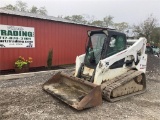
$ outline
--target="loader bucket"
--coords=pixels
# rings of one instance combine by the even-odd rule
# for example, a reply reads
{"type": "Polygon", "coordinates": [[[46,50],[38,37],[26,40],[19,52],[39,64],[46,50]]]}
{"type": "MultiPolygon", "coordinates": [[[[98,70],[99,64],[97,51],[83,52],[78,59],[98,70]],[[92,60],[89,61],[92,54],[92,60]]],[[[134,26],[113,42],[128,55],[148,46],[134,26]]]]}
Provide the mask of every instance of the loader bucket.
{"type": "Polygon", "coordinates": [[[94,84],[75,77],[66,75],[67,74],[58,73],[56,74],[46,82],[43,85],[43,89],[52,95],[58,98],[68,104],[74,108],[78,110],[82,110],[83,109],[93,107],[102,104],[102,99],[101,90],[100,86],[94,84]]]}

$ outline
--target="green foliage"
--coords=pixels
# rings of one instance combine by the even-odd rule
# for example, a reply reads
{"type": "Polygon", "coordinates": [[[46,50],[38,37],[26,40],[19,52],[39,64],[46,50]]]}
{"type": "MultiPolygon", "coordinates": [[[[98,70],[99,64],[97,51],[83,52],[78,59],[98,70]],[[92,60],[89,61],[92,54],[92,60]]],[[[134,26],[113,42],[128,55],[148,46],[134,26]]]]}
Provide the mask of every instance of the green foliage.
{"type": "Polygon", "coordinates": [[[38,9],[36,6],[32,6],[30,10],[31,13],[37,13],[38,9]]]}
{"type": "Polygon", "coordinates": [[[53,49],[51,50],[49,50],[48,55],[47,61],[47,65],[49,69],[52,67],[52,63],[53,53],[53,49]]]}
{"type": "Polygon", "coordinates": [[[154,18],[151,14],[146,20],[141,23],[137,25],[133,25],[133,30],[135,33],[136,35],[137,33],[137,37],[146,37],[146,38],[148,41],[149,42],[153,41],[151,39],[151,35],[156,27],[157,27],[158,22],[156,18],[154,18]]]}
{"type": "Polygon", "coordinates": [[[15,63],[16,67],[20,69],[22,69],[23,66],[27,64],[28,63],[20,60],[17,60],[15,63]]]}
{"type": "Polygon", "coordinates": [[[106,27],[113,26],[114,23],[113,20],[114,17],[110,15],[105,17],[104,16],[103,20],[105,24],[106,27]]]}
{"type": "Polygon", "coordinates": [[[15,6],[16,10],[25,12],[26,10],[27,12],[27,6],[28,8],[27,3],[20,1],[22,0],[17,0],[19,1],[16,1],[16,5],[15,6]]]}
{"type": "Polygon", "coordinates": [[[87,22],[83,16],[81,15],[73,15],[71,16],[65,16],[64,19],[70,20],[76,22],[86,24],[87,22]]]}
{"type": "Polygon", "coordinates": [[[26,2],[21,2],[23,1],[19,0],[15,2],[17,3],[14,5],[9,4],[3,7],[3,8],[11,10],[15,10],[25,12],[33,13],[43,15],[47,15],[47,11],[45,7],[36,8],[38,7],[34,6],[30,7],[32,8],[28,8],[28,6],[26,2]]]}
{"type": "Polygon", "coordinates": [[[118,30],[119,31],[123,32],[123,31],[127,29],[129,25],[127,25],[129,24],[125,22],[119,23],[114,23],[113,20],[114,17],[110,15],[104,17],[103,20],[93,20],[96,18],[93,16],[85,15],[86,16],[82,15],[71,15],[73,16],[69,16],[61,17],[63,16],[58,16],[59,18],[63,18],[69,20],[79,23],[91,25],[95,26],[104,27],[112,27],[118,30]]]}
{"type": "Polygon", "coordinates": [[[100,20],[96,20],[91,23],[89,24],[91,25],[100,26],[104,26],[104,22],[100,20]]]}
{"type": "Polygon", "coordinates": [[[158,22],[156,18],[152,16],[152,13],[148,18],[141,23],[137,25],[134,25],[133,28],[134,31],[137,35],[137,37],[144,37],[148,40],[146,41],[152,45],[159,46],[160,48],[160,28],[158,27],[156,26],[158,26],[158,22]]]}
{"type": "Polygon", "coordinates": [[[4,7],[3,8],[11,10],[15,10],[18,9],[14,6],[10,4],[9,4],[4,7]]]}
{"type": "Polygon", "coordinates": [[[29,64],[33,62],[32,58],[30,56],[28,59],[24,59],[24,57],[19,56],[19,57],[15,62],[15,67],[19,68],[17,69],[22,69],[23,66],[29,64]]]}
{"type": "Polygon", "coordinates": [[[114,29],[115,27],[118,31],[123,32],[127,29],[128,29],[129,25],[127,24],[129,23],[123,22],[119,23],[114,23],[114,29]]]}
{"type": "Polygon", "coordinates": [[[155,28],[151,34],[151,44],[156,45],[154,46],[159,46],[160,48],[160,27],[156,27],[158,28],[155,28]]]}
{"type": "Polygon", "coordinates": [[[38,14],[43,15],[47,15],[47,11],[45,7],[40,7],[37,11],[38,14]]]}

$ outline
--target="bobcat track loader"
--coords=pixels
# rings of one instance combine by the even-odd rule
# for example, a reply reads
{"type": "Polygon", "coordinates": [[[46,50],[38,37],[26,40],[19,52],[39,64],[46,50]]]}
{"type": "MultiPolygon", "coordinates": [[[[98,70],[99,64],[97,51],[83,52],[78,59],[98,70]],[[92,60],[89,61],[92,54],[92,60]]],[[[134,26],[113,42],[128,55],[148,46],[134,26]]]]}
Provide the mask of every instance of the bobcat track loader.
{"type": "Polygon", "coordinates": [[[43,89],[52,95],[60,99],[74,108],[78,110],[82,110],[83,109],[93,107],[102,104],[102,98],[108,101],[113,102],[123,99],[127,97],[142,93],[146,90],[146,80],[145,75],[147,59],[147,55],[145,54],[146,44],[146,38],[141,38],[137,40],[126,40],[126,34],[122,33],[109,29],[103,29],[101,30],[96,30],[88,31],[88,41],[86,47],[86,53],[76,57],[76,65],[75,72],[74,76],[70,74],[67,74],[60,72],[56,74],[46,82],[43,84],[43,89]]]}

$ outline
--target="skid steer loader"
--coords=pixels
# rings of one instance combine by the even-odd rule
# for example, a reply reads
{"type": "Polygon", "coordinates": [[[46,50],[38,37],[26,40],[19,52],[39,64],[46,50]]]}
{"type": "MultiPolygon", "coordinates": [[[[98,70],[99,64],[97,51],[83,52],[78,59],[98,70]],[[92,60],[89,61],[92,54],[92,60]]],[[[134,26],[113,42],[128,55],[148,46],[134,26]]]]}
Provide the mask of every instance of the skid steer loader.
{"type": "Polygon", "coordinates": [[[102,104],[102,98],[106,99],[107,101],[114,102],[125,98],[131,96],[142,93],[146,90],[146,80],[145,76],[147,57],[145,53],[146,45],[146,38],[140,38],[137,40],[126,40],[126,34],[118,32],[114,30],[108,29],[103,29],[101,30],[96,30],[88,31],[88,41],[86,47],[86,53],[76,57],[76,65],[75,72],[74,76],[69,74],[67,74],[60,72],[56,74],[46,82],[43,85],[43,89],[52,95],[60,99],[74,108],[78,110],[82,110],[83,109],[93,107],[102,104]]]}

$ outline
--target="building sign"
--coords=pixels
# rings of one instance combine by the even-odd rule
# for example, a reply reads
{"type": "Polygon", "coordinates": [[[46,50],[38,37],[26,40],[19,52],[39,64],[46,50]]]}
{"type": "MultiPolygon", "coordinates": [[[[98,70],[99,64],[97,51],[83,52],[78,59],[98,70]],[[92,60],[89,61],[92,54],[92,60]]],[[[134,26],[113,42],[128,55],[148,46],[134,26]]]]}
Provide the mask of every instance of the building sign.
{"type": "Polygon", "coordinates": [[[34,28],[32,27],[15,26],[9,25],[1,25],[0,23],[0,48],[34,48],[35,46],[35,37],[34,28]]]}

